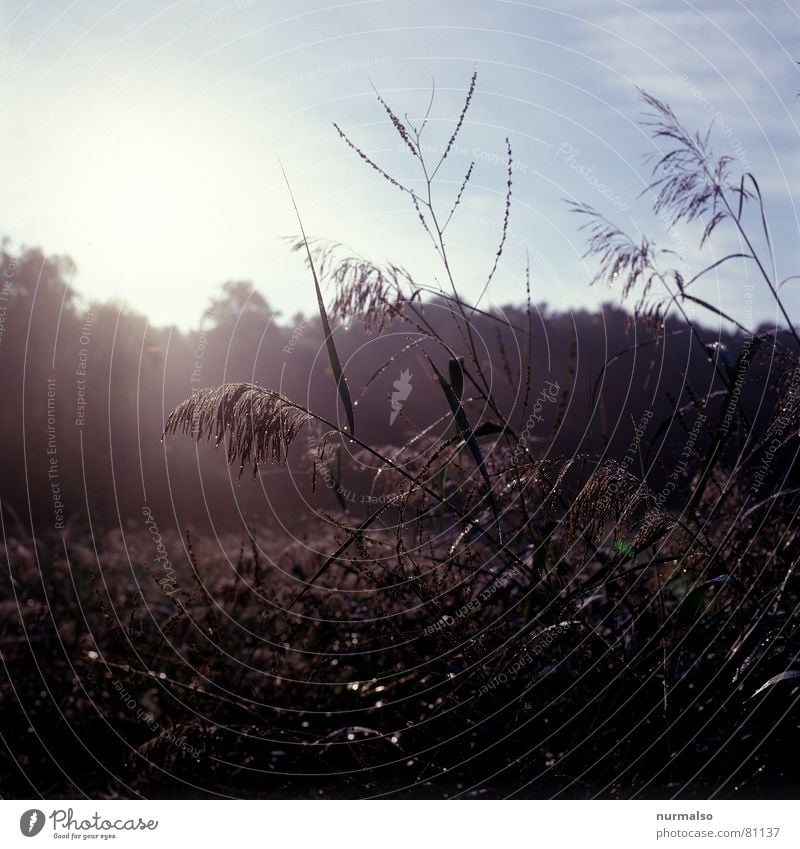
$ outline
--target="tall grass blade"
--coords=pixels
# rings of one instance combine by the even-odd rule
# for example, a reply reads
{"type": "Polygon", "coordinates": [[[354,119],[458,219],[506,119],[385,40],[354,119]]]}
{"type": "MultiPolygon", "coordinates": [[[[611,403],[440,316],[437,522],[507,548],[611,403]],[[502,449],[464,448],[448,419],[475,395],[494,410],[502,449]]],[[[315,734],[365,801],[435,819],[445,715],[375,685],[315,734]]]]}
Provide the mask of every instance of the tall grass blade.
{"type": "Polygon", "coordinates": [[[497,524],[497,512],[494,500],[492,487],[482,452],[461,401],[455,390],[440,372],[431,358],[425,354],[434,371],[442,388],[449,406],[459,433],[474,459],[478,469],[486,484],[488,497],[494,518],[497,524]]]}
{"type": "Polygon", "coordinates": [[[774,676],[771,678],[757,689],[751,698],[767,690],[779,682],[787,680],[796,680],[800,679],[800,672],[792,670],[788,670],[774,676]]]}
{"type": "Polygon", "coordinates": [[[449,360],[448,364],[450,383],[454,393],[459,400],[463,399],[464,385],[464,357],[454,357],[449,360]]]}
{"type": "Polygon", "coordinates": [[[288,178],[282,164],[279,159],[280,166],[295,211],[315,286],[316,297],[327,350],[332,371],[348,422],[350,434],[355,434],[354,409],[347,382],[341,366],[324,303],[312,255],[299,212],[288,178]]]}

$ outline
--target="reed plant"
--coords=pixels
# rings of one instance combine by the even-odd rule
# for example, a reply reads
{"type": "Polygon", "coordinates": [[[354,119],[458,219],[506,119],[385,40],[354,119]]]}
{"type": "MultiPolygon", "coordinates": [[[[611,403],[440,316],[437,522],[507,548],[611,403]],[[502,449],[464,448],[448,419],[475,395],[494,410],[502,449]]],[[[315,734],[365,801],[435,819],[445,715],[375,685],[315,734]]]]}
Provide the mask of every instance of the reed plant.
{"type": "MultiPolygon", "coordinates": [[[[646,192],[660,221],[697,227],[699,246],[707,251],[722,228],[730,227],[743,247],[689,274],[652,238],[630,235],[588,204],[572,203],[587,232],[587,257],[597,261],[596,281],[620,287],[623,298],[636,297],[632,322],[645,321],[652,334],[606,362],[600,377],[619,358],[649,351],[654,360],[676,334],[709,360],[705,385],[671,384],[672,414],[636,437],[635,463],[586,452],[557,457],[532,438],[529,425],[545,380],[551,381],[555,429],[565,414],[570,375],[547,375],[533,359],[533,320],[529,282],[524,322],[516,324],[463,298],[447,234],[476,172],[469,162],[455,181],[438,184],[455,166],[451,152],[468,125],[477,84],[476,72],[439,156],[429,156],[435,89],[419,120],[400,115],[378,92],[377,100],[418,174],[413,183],[399,179],[338,124],[334,129],[354,156],[402,195],[441,265],[441,284],[419,281],[400,264],[375,262],[335,242],[307,238],[298,212],[300,234],[290,246],[304,256],[315,291],[328,359],[343,416],[336,421],[272,388],[237,383],[198,391],[170,413],[165,431],[215,443],[241,471],[298,455],[298,435],[304,431],[313,489],[336,455],[339,476],[371,467],[377,500],[360,514],[318,512],[324,554],[296,553],[291,574],[273,568],[240,580],[225,599],[187,595],[182,611],[187,635],[214,632],[216,646],[245,644],[245,650],[220,650],[206,666],[210,680],[234,682],[222,693],[192,694],[207,709],[234,711],[240,740],[285,739],[282,792],[305,794],[315,787],[326,795],[431,795],[694,796],[763,793],[765,768],[773,787],[796,788],[785,743],[797,739],[799,682],[796,547],[800,342],[776,280],[765,199],[754,174],[735,174],[732,158],[714,156],[710,136],[689,133],[668,105],[642,91],[655,157],[646,192]],[[354,322],[377,334],[388,328],[403,334],[441,390],[441,406],[429,424],[397,446],[374,445],[364,438],[337,345],[338,326],[354,322]],[[734,281],[753,270],[787,325],[754,332],[696,293],[700,282],[716,273],[734,281]],[[476,333],[477,320],[510,334],[520,355],[492,366],[476,333]],[[730,327],[742,344],[736,352],[688,314],[691,305],[730,327]],[[430,319],[431,303],[445,313],[457,344],[446,340],[430,319]],[[497,395],[500,372],[518,391],[510,408],[497,395]],[[327,778],[302,777],[320,755],[327,778]],[[260,601],[249,608],[245,584],[260,601]],[[757,398],[756,417],[742,399],[757,398]]],[[[508,248],[515,158],[507,138],[502,225],[485,271],[483,291],[488,291],[508,248]]],[[[215,755],[230,745],[232,725],[215,736],[188,720],[186,733],[215,755]]]]}

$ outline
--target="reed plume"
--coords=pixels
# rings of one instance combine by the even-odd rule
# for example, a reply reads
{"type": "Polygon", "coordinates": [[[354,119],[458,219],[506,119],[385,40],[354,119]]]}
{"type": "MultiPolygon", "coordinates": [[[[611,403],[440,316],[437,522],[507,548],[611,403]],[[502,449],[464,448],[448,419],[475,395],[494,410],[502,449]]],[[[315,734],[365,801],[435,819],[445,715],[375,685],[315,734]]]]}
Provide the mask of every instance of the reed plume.
{"type": "Polygon", "coordinates": [[[229,464],[240,462],[240,477],[246,464],[252,463],[255,477],[261,464],[268,461],[281,462],[299,430],[311,417],[304,409],[276,391],[247,383],[229,383],[216,388],[207,388],[200,390],[179,404],[169,415],[164,429],[164,435],[183,434],[200,441],[214,438],[215,446],[219,446],[227,437],[227,459],[229,464]]]}

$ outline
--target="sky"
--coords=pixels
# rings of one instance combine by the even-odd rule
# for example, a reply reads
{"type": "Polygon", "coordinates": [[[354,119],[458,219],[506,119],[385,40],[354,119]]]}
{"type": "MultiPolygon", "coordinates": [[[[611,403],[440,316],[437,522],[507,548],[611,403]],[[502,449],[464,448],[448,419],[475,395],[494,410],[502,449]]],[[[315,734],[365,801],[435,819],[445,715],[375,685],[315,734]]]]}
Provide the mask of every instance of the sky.
{"type": "MultiPolygon", "coordinates": [[[[280,3],[269,0],[98,1],[4,0],[0,5],[0,231],[15,249],[25,245],[73,257],[77,270],[72,282],[84,301],[116,299],[159,323],[195,328],[223,281],[247,280],[286,318],[315,310],[313,281],[285,240],[299,230],[280,167],[283,163],[308,235],[341,243],[355,253],[404,265],[426,286],[443,285],[443,270],[409,200],[342,143],[333,121],[385,170],[420,189],[420,173],[376,98],[376,89],[397,113],[418,122],[436,90],[423,142],[432,161],[453,130],[474,68],[478,85],[460,135],[434,186],[434,199],[446,213],[471,160],[474,174],[446,235],[454,274],[463,296],[478,299],[494,259],[505,209],[506,137],[513,153],[512,207],[506,246],[497,275],[480,302],[486,308],[524,301],[526,257],[530,259],[534,300],[559,310],[595,307],[620,298],[612,286],[590,285],[597,263],[584,256],[585,234],[564,199],[589,203],[631,235],[646,234],[674,253],[673,262],[687,277],[742,246],[732,226],[722,226],[701,253],[698,226],[671,227],[653,214],[646,194],[653,143],[644,126],[639,87],[668,102],[687,127],[710,132],[714,151],[733,157],[732,168],[755,173],[764,196],[773,240],[776,281],[800,272],[799,214],[792,189],[799,184],[800,9],[788,2],[560,0],[374,0],[280,3]]],[[[748,326],[778,320],[774,302],[752,266],[728,264],[695,289],[748,326]]],[[[800,315],[800,284],[790,279],[781,291],[791,315],[800,315]]]]}

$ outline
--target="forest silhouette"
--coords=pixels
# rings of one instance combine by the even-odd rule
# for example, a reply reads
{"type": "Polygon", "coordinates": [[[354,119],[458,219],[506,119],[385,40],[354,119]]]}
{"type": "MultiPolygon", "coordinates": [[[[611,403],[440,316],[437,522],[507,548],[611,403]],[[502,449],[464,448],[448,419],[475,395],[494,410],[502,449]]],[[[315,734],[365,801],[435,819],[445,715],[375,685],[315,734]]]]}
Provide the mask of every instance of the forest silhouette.
{"type": "MultiPolygon", "coordinates": [[[[449,290],[306,237],[301,220],[292,247],[308,260],[297,280],[272,282],[316,293],[318,313],[283,317],[249,281],[224,281],[192,330],[156,326],[121,303],[85,303],[73,286],[73,261],[3,243],[0,265],[0,375],[6,399],[0,414],[0,493],[8,579],[1,584],[0,728],[15,745],[0,767],[3,795],[354,797],[550,796],[607,797],[790,794],[797,726],[798,576],[792,545],[800,480],[796,434],[800,421],[799,338],[762,254],[771,249],[761,190],[752,174],[735,179],[702,138],[686,131],[668,105],[644,93],[650,134],[667,145],[653,169],[654,209],[672,224],[702,222],[701,248],[718,227],[732,227],[749,249],[714,261],[689,280],[649,238],[632,239],[590,205],[576,204],[600,280],[639,298],[632,313],[609,303],[594,312],[545,302],[534,266],[518,303],[490,309],[461,299],[444,231],[470,187],[471,166],[444,215],[430,187],[462,128],[477,83],[473,72],[463,108],[437,164],[427,162],[420,126],[379,102],[422,174],[423,195],[389,175],[337,125],[350,151],[405,195],[437,253],[449,290]],[[753,262],[788,325],[746,328],[695,295],[695,281],[728,262],[753,262]]],[[[505,250],[511,210],[513,151],[506,138],[505,213],[485,283],[487,291],[505,250]]]]}
{"type": "MultiPolygon", "coordinates": [[[[244,380],[304,399],[322,415],[335,420],[338,412],[318,317],[275,315],[266,297],[245,281],[227,281],[206,307],[199,327],[190,331],[156,326],[124,305],[103,302],[84,305],[68,281],[75,271],[70,259],[27,249],[17,256],[5,243],[0,274],[8,283],[0,351],[0,375],[8,400],[0,414],[3,505],[27,533],[54,530],[52,458],[56,457],[64,524],[85,531],[139,520],[144,503],[178,528],[237,530],[270,521],[275,513],[290,526],[302,521],[313,472],[302,450],[292,450],[285,466],[261,468],[257,483],[227,467],[211,446],[161,440],[166,417],[178,402],[200,388],[244,380]]],[[[637,351],[634,346],[653,337],[650,326],[609,302],[600,312],[555,310],[542,302],[534,311],[532,374],[536,388],[548,381],[558,382],[559,397],[533,435],[542,454],[595,454],[622,460],[642,412],[650,409],[658,422],[674,413],[668,387],[658,385],[659,373],[674,376],[676,393],[683,382],[700,387],[708,380],[709,356],[691,343],[685,323],[670,318],[660,339],[637,351]],[[604,362],[620,355],[603,373],[604,362]]],[[[355,322],[334,334],[352,386],[364,387],[381,363],[390,362],[358,401],[361,436],[376,444],[399,445],[442,415],[441,391],[414,340],[415,329],[400,320],[376,335],[355,322]],[[415,378],[401,417],[391,424],[393,383],[406,368],[415,378]]],[[[496,372],[498,397],[512,409],[518,388],[512,375],[502,381],[509,350],[519,363],[521,343],[514,329],[527,322],[524,306],[511,305],[496,313],[501,323],[476,313],[471,322],[496,372]]],[[[447,346],[457,349],[459,338],[449,314],[435,299],[426,306],[426,317],[447,346]]],[[[713,334],[735,357],[745,341],[743,334],[713,334]]],[[[668,438],[661,459],[666,468],[671,458],[668,438]]],[[[654,468],[650,486],[659,487],[659,469],[654,468]]],[[[322,504],[336,505],[335,493],[327,493],[322,504]]]]}

